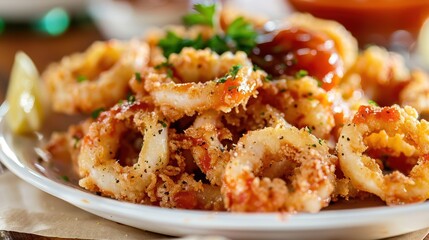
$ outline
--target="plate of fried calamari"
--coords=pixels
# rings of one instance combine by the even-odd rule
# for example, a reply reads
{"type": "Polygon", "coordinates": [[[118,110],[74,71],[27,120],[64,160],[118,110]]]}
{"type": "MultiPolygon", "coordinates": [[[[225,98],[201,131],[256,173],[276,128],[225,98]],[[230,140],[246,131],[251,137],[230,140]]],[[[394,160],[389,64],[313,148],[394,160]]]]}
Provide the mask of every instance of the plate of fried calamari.
{"type": "Polygon", "coordinates": [[[429,197],[429,123],[423,118],[429,111],[429,79],[426,72],[408,68],[400,55],[377,46],[359,50],[356,39],[339,23],[316,18],[308,14],[296,13],[281,21],[271,22],[215,6],[197,4],[194,11],[183,18],[184,26],[168,26],[148,32],[145,36],[125,41],[113,40],[95,43],[83,52],[65,57],[42,71],[39,89],[25,92],[32,109],[24,108],[17,121],[17,108],[22,105],[22,98],[18,101],[10,94],[0,109],[0,160],[14,173],[31,184],[86,211],[114,221],[146,230],[176,236],[191,234],[214,234],[234,238],[383,238],[429,227],[429,204],[425,202],[429,197]],[[45,95],[49,97],[45,104],[36,104],[45,95]],[[48,114],[42,122],[40,111],[48,114]]]}

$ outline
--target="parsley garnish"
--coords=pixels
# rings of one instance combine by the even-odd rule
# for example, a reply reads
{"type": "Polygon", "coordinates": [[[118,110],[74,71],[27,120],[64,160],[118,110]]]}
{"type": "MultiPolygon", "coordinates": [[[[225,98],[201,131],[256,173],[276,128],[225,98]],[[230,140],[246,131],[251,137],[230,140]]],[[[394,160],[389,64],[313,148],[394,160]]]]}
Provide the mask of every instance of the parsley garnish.
{"type": "Polygon", "coordinates": [[[135,72],[135,78],[137,81],[137,82],[141,83],[142,81],[141,75],[140,72],[135,72]]]}
{"type": "Polygon", "coordinates": [[[234,65],[231,69],[229,73],[232,78],[235,79],[237,74],[238,74],[238,71],[243,67],[240,65],[234,65]]]}
{"type": "Polygon", "coordinates": [[[158,123],[162,125],[164,128],[167,127],[167,124],[163,121],[158,120],[158,123]]]}
{"type": "MultiPolygon", "coordinates": [[[[256,40],[257,34],[253,26],[241,17],[236,19],[229,25],[224,34],[218,34],[213,36],[209,39],[203,39],[200,34],[196,39],[191,39],[183,38],[174,33],[175,32],[168,31],[165,37],[159,41],[158,45],[163,51],[164,56],[167,57],[173,53],[178,53],[185,47],[191,47],[197,49],[203,49],[208,47],[219,54],[221,54],[227,51],[242,51],[249,53],[256,45],[256,40]]],[[[183,19],[186,25],[197,25],[195,24],[208,25],[213,27],[214,23],[215,10],[215,5],[206,5],[198,4],[193,7],[197,12],[186,15],[183,19]]]]}
{"type": "Polygon", "coordinates": [[[67,182],[69,182],[69,177],[65,175],[60,177],[62,178],[61,179],[67,182]]]}
{"type": "Polygon", "coordinates": [[[167,61],[165,62],[164,62],[155,66],[154,68],[158,70],[164,68],[166,68],[167,73],[167,77],[172,78],[173,76],[173,72],[172,67],[173,65],[167,61]]]}
{"type": "Polygon", "coordinates": [[[80,138],[76,136],[75,136],[73,136],[74,144],[73,143],[73,148],[76,149],[77,147],[78,142],[79,144],[80,138]]]}
{"type": "Polygon", "coordinates": [[[299,79],[304,77],[307,76],[308,76],[308,71],[304,70],[299,70],[297,73],[296,71],[295,78],[299,79]]]}
{"type": "Polygon", "coordinates": [[[238,74],[238,71],[243,67],[240,65],[235,65],[233,66],[232,66],[228,73],[227,73],[222,77],[217,80],[216,83],[225,83],[230,76],[232,78],[235,79],[237,74],[238,74]]]}
{"type": "Polygon", "coordinates": [[[219,54],[226,52],[229,50],[229,47],[225,38],[219,35],[214,35],[213,37],[209,39],[206,43],[206,46],[214,51],[219,54]]]}
{"type": "Polygon", "coordinates": [[[238,17],[240,18],[235,19],[228,27],[226,31],[226,36],[232,40],[235,46],[232,46],[237,50],[239,50],[247,52],[247,53],[251,51],[256,44],[256,40],[257,34],[255,30],[251,24],[245,21],[243,17],[238,17]]]}
{"type": "Polygon", "coordinates": [[[130,95],[132,94],[128,95],[127,100],[129,103],[134,103],[136,99],[135,95],[130,95]]]}
{"type": "Polygon", "coordinates": [[[188,47],[192,47],[196,49],[201,49],[205,47],[205,43],[201,35],[200,35],[195,39],[194,40],[190,39],[185,39],[178,36],[174,33],[174,32],[168,31],[166,37],[160,40],[158,44],[158,46],[162,48],[164,56],[167,57],[171,54],[174,53],[179,53],[183,48],[188,47]]]}
{"type": "Polygon", "coordinates": [[[83,75],[78,75],[76,78],[77,82],[80,82],[78,83],[83,82],[89,79],[85,76],[83,75]]]}
{"type": "Polygon", "coordinates": [[[367,102],[371,105],[375,106],[379,106],[375,101],[371,100],[370,100],[367,102]]]}
{"type": "Polygon", "coordinates": [[[100,113],[104,111],[104,108],[100,108],[95,110],[91,113],[91,117],[94,119],[99,118],[97,117],[101,114],[100,113]]]}
{"type": "Polygon", "coordinates": [[[187,26],[196,25],[206,25],[214,27],[213,26],[214,21],[214,17],[216,10],[216,5],[214,4],[209,5],[199,4],[195,4],[193,9],[197,12],[188,14],[183,17],[183,21],[187,26]]]}

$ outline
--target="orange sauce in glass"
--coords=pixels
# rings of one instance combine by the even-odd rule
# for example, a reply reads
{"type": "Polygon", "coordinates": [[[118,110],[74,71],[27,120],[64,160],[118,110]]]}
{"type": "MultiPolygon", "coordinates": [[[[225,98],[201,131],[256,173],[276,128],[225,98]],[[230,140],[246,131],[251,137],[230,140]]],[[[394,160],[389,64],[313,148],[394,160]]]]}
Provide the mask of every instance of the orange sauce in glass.
{"type": "MultiPolygon", "coordinates": [[[[408,43],[412,44],[417,38],[421,27],[429,15],[429,0],[287,0],[297,11],[304,12],[308,12],[319,18],[332,19],[337,21],[344,25],[358,40],[361,47],[370,44],[376,44],[386,46],[391,46],[393,38],[409,38],[408,43]]],[[[406,41],[406,39],[401,40],[406,41]]]]}

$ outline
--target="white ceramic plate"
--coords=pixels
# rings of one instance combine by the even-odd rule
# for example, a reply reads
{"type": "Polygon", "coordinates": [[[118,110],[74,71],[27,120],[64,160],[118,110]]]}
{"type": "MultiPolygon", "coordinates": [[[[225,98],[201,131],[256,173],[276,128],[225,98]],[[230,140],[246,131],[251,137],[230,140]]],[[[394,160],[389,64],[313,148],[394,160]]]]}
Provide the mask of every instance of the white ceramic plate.
{"type": "MultiPolygon", "coordinates": [[[[369,239],[382,238],[406,233],[424,228],[429,226],[429,202],[395,207],[380,206],[341,210],[325,210],[316,214],[298,214],[294,215],[282,214],[246,214],[166,209],[122,202],[98,196],[87,192],[69,182],[63,181],[55,170],[38,164],[36,151],[38,151],[42,134],[34,138],[14,136],[7,127],[3,117],[7,108],[4,103],[0,109],[0,158],[7,168],[24,180],[42,190],[87,211],[104,218],[142,229],[169,235],[179,236],[192,234],[205,235],[221,235],[232,238],[253,239],[288,239],[369,239]]],[[[55,123],[63,121],[57,116],[50,119],[48,125],[56,128],[55,123]]]]}

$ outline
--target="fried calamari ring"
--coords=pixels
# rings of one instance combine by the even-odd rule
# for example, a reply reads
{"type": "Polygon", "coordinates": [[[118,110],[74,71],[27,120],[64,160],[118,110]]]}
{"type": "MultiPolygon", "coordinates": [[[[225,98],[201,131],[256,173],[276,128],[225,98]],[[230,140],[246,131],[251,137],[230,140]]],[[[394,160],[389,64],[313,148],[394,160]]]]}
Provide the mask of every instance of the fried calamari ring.
{"type": "Polygon", "coordinates": [[[126,97],[128,89],[128,82],[135,71],[139,71],[147,65],[149,54],[149,48],[146,43],[136,40],[125,42],[111,40],[107,42],[97,42],[90,46],[85,53],[80,53],[65,57],[58,63],[53,64],[42,74],[52,98],[51,102],[55,111],[69,114],[80,113],[90,113],[95,110],[101,108],[109,108],[126,97]]]}
{"type": "Polygon", "coordinates": [[[362,89],[368,99],[372,99],[381,106],[389,106],[398,102],[398,96],[401,91],[408,83],[411,77],[410,72],[406,66],[403,57],[395,53],[387,51],[386,49],[375,46],[371,46],[362,53],[361,53],[352,67],[346,75],[344,81],[348,82],[353,81],[361,81],[357,84],[350,90],[362,89]],[[356,79],[348,80],[350,78],[358,78],[356,79]]]}
{"type": "Polygon", "coordinates": [[[231,211],[249,212],[294,211],[317,212],[329,203],[331,194],[334,189],[335,171],[334,162],[337,158],[330,154],[327,145],[306,131],[291,127],[285,127],[273,128],[269,127],[261,130],[252,131],[242,137],[239,142],[231,160],[228,164],[225,171],[222,188],[226,208],[231,211]],[[287,181],[279,178],[270,179],[258,177],[262,170],[271,164],[282,160],[289,161],[293,167],[287,169],[287,181]]]}
{"type": "Polygon", "coordinates": [[[203,113],[196,118],[192,126],[185,131],[185,136],[190,137],[193,144],[191,148],[194,160],[202,172],[206,174],[206,178],[214,185],[221,186],[226,164],[230,161],[230,151],[228,146],[221,142],[226,140],[234,142],[242,135],[241,132],[245,132],[252,130],[261,129],[265,127],[271,127],[288,126],[289,124],[284,120],[283,116],[280,112],[268,105],[264,105],[257,102],[248,105],[246,111],[233,112],[226,114],[221,114],[215,111],[210,111],[203,113]],[[225,118],[227,123],[236,124],[234,134],[222,123],[222,117],[225,118]]]}
{"type": "Polygon", "coordinates": [[[413,71],[411,75],[411,80],[407,86],[400,92],[399,99],[401,106],[410,106],[416,109],[418,113],[422,115],[426,118],[429,114],[429,79],[428,75],[424,72],[420,71],[413,71]]]}
{"type": "Polygon", "coordinates": [[[335,125],[333,103],[329,98],[329,96],[326,91],[319,87],[317,81],[310,77],[304,77],[304,78],[293,80],[278,80],[267,83],[259,90],[259,97],[262,98],[262,102],[269,104],[277,109],[284,114],[286,121],[299,128],[308,127],[315,136],[325,139],[329,138],[331,132],[335,125]]]}
{"type": "Polygon", "coordinates": [[[192,154],[195,162],[204,174],[206,174],[206,178],[214,185],[220,186],[222,181],[222,176],[226,165],[230,159],[230,153],[227,148],[220,142],[223,140],[232,140],[231,132],[224,126],[220,120],[220,114],[215,111],[209,111],[202,114],[196,118],[192,126],[185,131],[185,135],[191,138],[194,144],[191,148],[192,154]]]}
{"type": "Polygon", "coordinates": [[[91,125],[88,133],[84,138],[82,144],[81,151],[78,158],[80,174],[82,178],[79,182],[79,185],[93,192],[100,192],[102,194],[116,199],[139,203],[144,200],[146,187],[151,183],[151,178],[154,173],[168,164],[168,131],[167,124],[163,121],[163,117],[146,104],[141,102],[136,102],[132,104],[126,103],[122,105],[118,105],[106,112],[101,113],[100,117],[91,125]],[[122,166],[119,162],[118,156],[120,152],[120,145],[124,137],[129,134],[129,129],[143,135],[143,145],[134,164],[127,164],[127,166],[122,166]]]}
{"type": "Polygon", "coordinates": [[[378,108],[380,107],[361,106],[351,122],[343,128],[337,146],[341,169],[346,177],[350,178],[351,182],[356,189],[372,193],[378,196],[390,205],[425,201],[429,197],[429,124],[426,120],[417,121],[417,111],[410,107],[401,108],[397,106],[378,108]],[[380,166],[391,167],[392,173],[383,174],[380,166]],[[378,161],[384,161],[381,165],[378,161]]]}
{"type": "Polygon", "coordinates": [[[66,132],[54,132],[51,136],[45,148],[49,153],[51,158],[57,161],[68,161],[72,167],[73,173],[78,174],[78,156],[80,152],[83,137],[87,134],[90,125],[94,120],[90,118],[80,123],[75,125],[71,125],[66,132]]]}
{"type": "MultiPolygon", "coordinates": [[[[240,52],[233,55],[229,52],[219,56],[215,53],[208,50],[198,50],[186,48],[177,56],[181,58],[202,59],[211,63],[209,69],[215,69],[218,78],[212,79],[210,73],[206,76],[205,82],[188,82],[184,79],[171,78],[166,74],[153,71],[147,74],[144,80],[144,87],[153,99],[155,105],[160,107],[164,115],[169,117],[170,120],[176,120],[186,115],[191,116],[196,113],[200,113],[209,110],[228,112],[232,109],[241,105],[245,105],[250,97],[257,95],[257,88],[261,86],[266,74],[259,70],[254,71],[245,54],[240,52]],[[222,67],[223,63],[240,63],[240,65],[231,65],[227,67],[222,67]],[[225,75],[225,71],[228,67],[231,72],[225,75]],[[215,62],[205,58],[206,57],[214,58],[215,62]]],[[[176,61],[181,63],[179,68],[186,69],[190,65],[190,69],[198,68],[199,64],[195,65],[193,61],[187,61],[188,64],[183,64],[183,61],[176,61]]],[[[193,80],[198,79],[204,76],[203,71],[196,79],[195,74],[191,74],[193,80]]],[[[180,70],[173,65],[172,68],[173,73],[180,70]]]]}
{"type": "Polygon", "coordinates": [[[208,184],[204,184],[200,181],[195,180],[194,176],[184,173],[179,176],[171,177],[164,174],[158,174],[159,178],[154,189],[156,192],[156,199],[161,207],[188,209],[215,210],[218,211],[224,209],[222,198],[220,192],[220,187],[208,184]]]}

